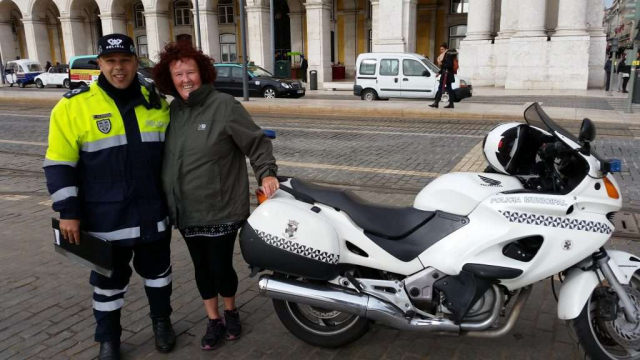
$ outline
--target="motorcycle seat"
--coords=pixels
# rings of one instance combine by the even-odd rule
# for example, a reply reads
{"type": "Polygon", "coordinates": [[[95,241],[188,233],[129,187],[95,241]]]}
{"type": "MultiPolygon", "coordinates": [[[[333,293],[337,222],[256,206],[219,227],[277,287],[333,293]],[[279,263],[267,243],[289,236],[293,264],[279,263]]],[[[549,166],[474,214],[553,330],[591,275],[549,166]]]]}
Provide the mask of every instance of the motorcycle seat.
{"type": "Polygon", "coordinates": [[[409,207],[399,207],[380,205],[369,202],[350,191],[331,187],[318,185],[307,181],[294,178],[290,182],[295,191],[312,198],[315,202],[323,204],[345,212],[356,224],[367,232],[374,234],[387,239],[400,239],[406,236],[422,225],[434,216],[434,212],[425,211],[409,207]]]}

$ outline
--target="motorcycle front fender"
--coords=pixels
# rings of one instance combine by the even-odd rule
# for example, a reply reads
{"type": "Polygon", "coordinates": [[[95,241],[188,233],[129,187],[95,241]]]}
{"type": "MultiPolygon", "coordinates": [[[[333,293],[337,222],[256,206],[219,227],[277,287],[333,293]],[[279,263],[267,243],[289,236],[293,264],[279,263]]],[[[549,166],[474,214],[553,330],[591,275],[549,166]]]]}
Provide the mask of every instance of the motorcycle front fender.
{"type": "MultiPolygon", "coordinates": [[[[600,283],[599,277],[604,280],[603,274],[598,270],[598,275],[593,270],[583,270],[579,268],[572,268],[568,273],[561,288],[558,301],[558,318],[564,320],[569,320],[577,318],[594,290],[600,283]]],[[[640,267],[640,259],[632,254],[620,251],[612,250],[607,251],[610,258],[609,263],[615,276],[620,283],[624,285],[629,283],[633,275],[640,267]]]]}

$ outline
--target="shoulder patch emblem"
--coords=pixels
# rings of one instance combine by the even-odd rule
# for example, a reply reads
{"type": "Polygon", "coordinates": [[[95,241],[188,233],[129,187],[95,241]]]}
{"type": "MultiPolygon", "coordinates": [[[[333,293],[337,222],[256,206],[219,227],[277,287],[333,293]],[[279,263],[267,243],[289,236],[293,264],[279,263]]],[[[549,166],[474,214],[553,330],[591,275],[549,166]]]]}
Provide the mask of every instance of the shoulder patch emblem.
{"type": "Polygon", "coordinates": [[[110,119],[105,119],[99,120],[95,123],[97,123],[97,126],[100,132],[107,134],[110,132],[111,128],[111,124],[110,119]]]}
{"type": "Polygon", "coordinates": [[[88,91],[91,89],[87,86],[83,86],[81,87],[67,92],[62,96],[68,99],[81,93],[83,93],[88,91]]]}

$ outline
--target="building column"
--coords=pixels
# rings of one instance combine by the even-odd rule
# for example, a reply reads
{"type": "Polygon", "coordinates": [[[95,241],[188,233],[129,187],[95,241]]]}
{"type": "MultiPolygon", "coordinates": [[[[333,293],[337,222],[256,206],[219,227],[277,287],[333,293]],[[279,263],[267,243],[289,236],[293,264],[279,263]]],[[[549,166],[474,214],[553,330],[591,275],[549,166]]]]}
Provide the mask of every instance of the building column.
{"type": "Polygon", "coordinates": [[[547,21],[547,2],[543,0],[518,0],[519,15],[518,18],[518,30],[515,36],[524,37],[547,37],[547,31],[546,27],[547,21]]]}
{"type": "Polygon", "coordinates": [[[515,34],[516,30],[518,14],[517,11],[517,7],[518,3],[513,1],[503,0],[501,5],[500,26],[500,30],[494,42],[494,54],[496,54],[496,61],[495,84],[496,87],[504,87],[505,85],[507,75],[509,59],[509,45],[511,37],[515,34]]]}
{"type": "Polygon", "coordinates": [[[565,89],[585,90],[588,88],[589,76],[590,39],[587,29],[587,0],[559,0],[558,24],[551,39],[548,57],[547,68],[549,73],[547,81],[554,87],[560,86],[565,89]]]}
{"type": "Polygon", "coordinates": [[[469,2],[469,9],[467,30],[467,34],[464,40],[470,41],[471,40],[490,40],[492,37],[492,27],[494,12],[494,7],[495,5],[494,0],[474,0],[469,2]]]}
{"type": "Polygon", "coordinates": [[[289,12],[290,26],[291,51],[303,53],[303,26],[304,12],[289,12]]]}
{"type": "MultiPolygon", "coordinates": [[[[547,2],[539,0],[518,0],[516,5],[518,9],[518,20],[516,33],[512,35],[509,45],[507,77],[505,84],[505,89],[549,89],[554,88],[553,81],[549,71],[549,59],[550,47],[547,40],[546,25],[546,16],[547,2]]],[[[568,66],[565,62],[562,66],[568,66]]]]}
{"type": "Polygon", "coordinates": [[[587,35],[586,20],[587,4],[587,0],[559,0],[558,25],[555,30],[554,37],[563,36],[582,36],[587,35]]]}
{"type": "Polygon", "coordinates": [[[159,53],[163,50],[165,45],[171,41],[169,27],[170,29],[169,17],[169,13],[160,11],[149,10],[145,10],[144,14],[145,18],[146,32],[148,45],[149,59],[153,61],[157,62],[159,53]]]}
{"type": "Polygon", "coordinates": [[[492,25],[494,21],[495,0],[474,0],[469,2],[469,9],[467,33],[466,38],[460,43],[459,60],[460,66],[459,75],[468,78],[474,86],[495,86],[496,62],[492,40],[492,25]]]}
{"type": "Polygon", "coordinates": [[[605,87],[605,78],[604,65],[606,61],[606,33],[603,27],[604,7],[604,0],[588,0],[587,11],[587,31],[590,37],[589,64],[589,77],[588,88],[594,88],[601,89],[605,87]]]}
{"type": "Polygon", "coordinates": [[[11,60],[15,60],[18,55],[15,50],[14,42],[11,23],[10,20],[6,22],[0,22],[0,52],[2,63],[5,64],[11,60]]]}
{"type": "Polygon", "coordinates": [[[272,59],[271,52],[270,19],[270,12],[268,7],[262,6],[261,3],[256,5],[246,5],[248,36],[248,50],[249,56],[248,60],[272,72],[275,59],[272,59]]]}
{"type": "Polygon", "coordinates": [[[77,55],[85,55],[86,44],[85,40],[84,21],[82,18],[74,17],[60,17],[61,24],[66,58],[68,60],[77,55]]]}
{"type": "Polygon", "coordinates": [[[356,52],[357,39],[356,38],[356,15],[359,10],[345,10],[340,13],[344,20],[344,29],[343,34],[339,34],[339,36],[343,36],[344,52],[344,58],[345,74],[347,78],[352,78],[355,76],[356,52]]]}
{"type": "Polygon", "coordinates": [[[436,59],[439,53],[439,46],[436,41],[437,21],[437,7],[430,10],[430,48],[429,57],[432,61],[436,61],[436,59]]]}
{"type": "Polygon", "coordinates": [[[22,20],[25,31],[25,37],[27,41],[27,48],[30,59],[38,61],[44,67],[47,61],[52,61],[51,50],[49,44],[49,39],[46,21],[42,20],[24,19],[22,20]]]}
{"type": "MultiPolygon", "coordinates": [[[[220,34],[218,20],[218,10],[205,10],[199,9],[200,17],[200,23],[201,29],[200,33],[202,46],[202,52],[212,58],[217,62],[221,62],[220,39],[220,34]]],[[[197,47],[198,42],[197,39],[198,33],[197,22],[195,22],[194,26],[196,37],[194,43],[197,47]]],[[[195,10],[192,10],[194,17],[196,17],[195,10]]]]}
{"type": "Polygon", "coordinates": [[[324,82],[329,82],[332,80],[331,65],[331,43],[330,39],[331,27],[330,18],[331,4],[329,0],[307,0],[306,4],[307,14],[307,43],[308,41],[307,58],[309,67],[309,71],[313,70],[317,71],[318,88],[322,90],[324,82]]]}
{"type": "Polygon", "coordinates": [[[58,26],[56,25],[48,25],[47,29],[48,33],[49,40],[52,59],[52,66],[56,62],[63,63],[63,58],[59,41],[58,26]]]}
{"type": "Polygon", "coordinates": [[[416,38],[417,16],[417,4],[418,0],[403,0],[403,33],[402,33],[405,44],[405,52],[416,52],[416,38]]]}
{"type": "Polygon", "coordinates": [[[126,20],[124,14],[105,13],[101,13],[99,16],[102,24],[103,35],[106,35],[115,33],[127,35],[126,20]]]}
{"type": "Polygon", "coordinates": [[[371,18],[372,42],[372,47],[371,52],[379,52],[378,45],[378,34],[380,17],[379,16],[379,0],[371,0],[371,13],[372,20],[371,18]]]}
{"type": "Polygon", "coordinates": [[[377,46],[374,51],[377,52],[406,52],[406,40],[403,35],[404,31],[404,23],[406,20],[403,15],[404,11],[403,6],[398,6],[398,0],[379,0],[378,12],[385,15],[384,16],[387,21],[381,21],[378,18],[377,25],[378,34],[377,41],[377,46]],[[388,20],[393,19],[393,21],[388,20]]]}

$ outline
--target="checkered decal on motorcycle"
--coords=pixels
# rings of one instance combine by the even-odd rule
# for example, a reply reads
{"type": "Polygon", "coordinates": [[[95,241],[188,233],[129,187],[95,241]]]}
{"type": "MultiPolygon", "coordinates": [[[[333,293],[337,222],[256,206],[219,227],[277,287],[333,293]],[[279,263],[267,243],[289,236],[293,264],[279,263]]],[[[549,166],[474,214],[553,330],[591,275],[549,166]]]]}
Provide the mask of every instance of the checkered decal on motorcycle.
{"type": "Polygon", "coordinates": [[[554,216],[530,214],[510,211],[500,211],[506,219],[512,222],[527,224],[540,225],[550,227],[574,230],[578,230],[598,233],[609,234],[613,233],[613,228],[604,223],[584,220],[563,218],[554,216]]]}
{"type": "Polygon", "coordinates": [[[289,252],[309,258],[330,264],[338,264],[339,259],[339,255],[330,253],[299,244],[295,242],[269,234],[265,232],[255,229],[256,232],[260,238],[268,244],[289,252]]]}

